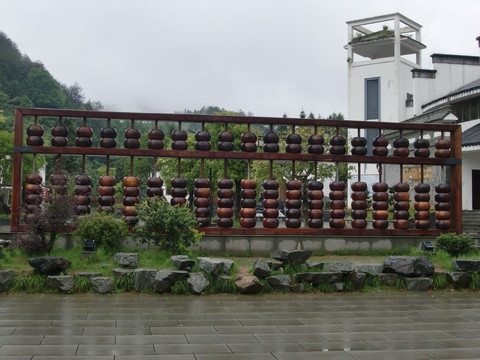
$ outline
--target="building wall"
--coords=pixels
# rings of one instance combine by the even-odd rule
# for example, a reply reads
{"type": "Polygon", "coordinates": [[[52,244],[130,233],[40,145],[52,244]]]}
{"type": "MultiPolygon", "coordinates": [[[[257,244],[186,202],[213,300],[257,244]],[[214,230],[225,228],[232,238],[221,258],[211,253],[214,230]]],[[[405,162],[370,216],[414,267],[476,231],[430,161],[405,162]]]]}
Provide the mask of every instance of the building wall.
{"type": "Polygon", "coordinates": [[[472,170],[480,170],[480,164],[478,160],[480,151],[463,151],[462,154],[462,206],[463,210],[472,210],[472,170]]]}

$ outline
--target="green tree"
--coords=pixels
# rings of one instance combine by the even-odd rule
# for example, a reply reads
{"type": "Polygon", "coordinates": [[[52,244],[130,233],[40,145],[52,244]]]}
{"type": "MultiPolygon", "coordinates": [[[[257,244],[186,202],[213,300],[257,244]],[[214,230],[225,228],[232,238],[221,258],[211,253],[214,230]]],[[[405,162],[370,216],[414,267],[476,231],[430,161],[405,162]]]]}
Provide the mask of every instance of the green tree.
{"type": "Polygon", "coordinates": [[[38,66],[32,69],[28,75],[26,84],[27,84],[26,93],[37,107],[52,108],[61,108],[65,106],[66,95],[65,95],[60,86],[50,74],[50,73],[42,67],[38,66]]]}

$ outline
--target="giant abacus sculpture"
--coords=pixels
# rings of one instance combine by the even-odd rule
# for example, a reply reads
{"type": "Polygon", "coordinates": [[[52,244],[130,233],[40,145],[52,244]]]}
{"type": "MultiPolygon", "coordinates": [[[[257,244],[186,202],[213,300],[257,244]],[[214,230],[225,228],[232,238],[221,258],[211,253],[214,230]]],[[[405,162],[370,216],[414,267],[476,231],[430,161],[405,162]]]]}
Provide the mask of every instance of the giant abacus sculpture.
{"type": "MultiPolygon", "coordinates": [[[[174,158],[178,160],[177,174],[171,181],[171,205],[187,204],[187,179],[182,174],[181,159],[196,159],[201,162],[201,170],[194,182],[193,204],[196,217],[203,232],[213,234],[284,234],[392,236],[399,235],[432,236],[449,231],[462,232],[461,205],[461,131],[458,125],[357,122],[353,121],[169,114],[128,113],[19,108],[15,114],[15,129],[11,231],[20,231],[25,229],[20,211],[24,207],[28,216],[42,207],[42,179],[34,170],[32,174],[22,174],[24,153],[60,156],[82,156],[82,167],[75,179],[75,212],[80,216],[91,212],[90,197],[92,186],[98,186],[98,211],[113,211],[115,204],[123,205],[122,211],[126,222],[133,225],[137,222],[135,204],[164,194],[163,186],[166,181],[156,171],[157,158],[174,158]],[[359,169],[365,164],[376,164],[379,170],[378,180],[369,187],[358,169],[358,177],[350,186],[339,179],[338,168],[341,163],[357,163],[359,169]],[[241,195],[240,227],[234,227],[234,180],[228,177],[228,161],[247,161],[248,171],[238,190],[241,195]],[[273,165],[276,161],[293,170],[289,179],[285,179],[285,223],[281,223],[279,207],[282,180],[273,178],[273,165]],[[224,159],[224,176],[217,181],[217,193],[212,192],[212,184],[204,175],[204,160],[224,159]],[[116,179],[108,173],[110,156],[128,157],[130,161],[130,174],[123,179],[116,179]],[[97,180],[85,173],[85,163],[91,155],[106,157],[106,173],[97,180]],[[152,157],[152,176],[144,179],[134,175],[133,165],[137,157],[152,157]],[[321,162],[335,164],[338,176],[325,187],[316,171],[321,162]],[[314,174],[305,184],[298,180],[295,167],[300,161],[313,163],[314,174]],[[271,170],[267,179],[252,179],[251,172],[251,161],[262,161],[271,170]],[[442,181],[431,186],[424,181],[424,169],[427,165],[439,168],[442,174],[442,181]],[[419,167],[421,175],[416,184],[406,183],[403,178],[403,165],[419,167]],[[384,166],[398,166],[400,170],[398,181],[388,184],[382,174],[384,166]],[[182,127],[182,123],[201,123],[201,130],[195,133],[195,143],[189,145],[187,133],[182,127]],[[130,127],[125,131],[123,143],[117,140],[117,131],[110,121],[130,121],[130,127]],[[367,139],[360,134],[364,129],[377,129],[378,135],[372,142],[372,155],[367,154],[367,139]],[[136,126],[137,121],[151,123],[146,146],[141,147],[141,132],[136,126]],[[69,140],[65,119],[78,121],[75,141],[69,140]],[[237,140],[228,128],[236,124],[246,125],[246,131],[237,140]],[[166,122],[177,123],[179,127],[170,134],[165,134],[161,126],[166,122]],[[207,132],[205,124],[222,124],[224,129],[215,134],[207,132]],[[115,184],[122,182],[123,199],[115,199],[115,184]],[[332,135],[327,146],[324,137],[317,131],[327,127],[332,135]],[[282,138],[274,130],[279,124],[291,130],[282,138]],[[296,132],[297,127],[308,127],[312,132],[305,137],[296,132]],[[368,194],[372,194],[372,221],[366,218],[370,210],[367,201],[368,194]],[[101,120],[102,129],[95,135],[91,124],[101,120]],[[139,184],[147,184],[146,194],[140,194],[139,184]],[[171,137],[171,148],[165,147],[165,137],[171,137]],[[214,197],[218,205],[216,213],[211,212],[214,197]],[[262,136],[257,126],[270,127],[262,136]],[[358,133],[348,139],[344,130],[358,133]],[[257,209],[259,196],[263,198],[261,209],[257,209]],[[51,133],[50,139],[44,140],[45,133],[51,133]],[[236,149],[234,140],[242,143],[236,149]],[[56,125],[47,127],[46,123],[52,124],[52,118],[56,125]],[[346,201],[350,189],[351,202],[346,201]],[[413,217],[409,215],[409,209],[414,209],[413,217]]],[[[65,192],[66,176],[47,175],[56,194],[65,192]]]]}

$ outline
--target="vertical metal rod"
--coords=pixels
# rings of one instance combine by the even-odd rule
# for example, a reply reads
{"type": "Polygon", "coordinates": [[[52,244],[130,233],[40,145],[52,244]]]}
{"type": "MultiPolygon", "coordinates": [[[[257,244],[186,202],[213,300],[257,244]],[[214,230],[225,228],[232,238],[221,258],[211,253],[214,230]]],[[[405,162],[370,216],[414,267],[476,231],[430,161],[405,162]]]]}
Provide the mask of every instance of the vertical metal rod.
{"type": "Polygon", "coordinates": [[[201,176],[199,177],[204,178],[204,158],[202,158],[201,161],[201,176]]]}
{"type": "Polygon", "coordinates": [[[87,119],[85,116],[83,119],[83,127],[84,127],[88,126],[86,124],[87,119]]]}
{"type": "Polygon", "coordinates": [[[135,126],[134,123],[134,119],[131,119],[131,127],[133,130],[135,126]]]}
{"type": "Polygon", "coordinates": [[[32,169],[32,173],[35,174],[36,172],[36,155],[34,152],[33,156],[32,169]]]}
{"type": "Polygon", "coordinates": [[[110,157],[108,154],[106,157],[106,175],[109,176],[110,161],[110,157]]]}
{"type": "Polygon", "coordinates": [[[38,115],[35,115],[34,120],[34,125],[37,126],[38,124],[38,120],[37,119],[38,115]]]}
{"type": "Polygon", "coordinates": [[[360,166],[361,168],[361,163],[358,163],[357,167],[358,173],[358,180],[360,183],[361,179],[361,171],[360,166]]]}
{"type": "Polygon", "coordinates": [[[83,154],[82,157],[82,175],[85,174],[85,162],[86,164],[85,158],[85,154],[83,154]]]}
{"type": "Polygon", "coordinates": [[[249,158],[247,165],[247,179],[250,179],[251,161],[249,158]]]}
{"type": "Polygon", "coordinates": [[[158,120],[155,120],[155,129],[158,129],[158,120]]]}
{"type": "MultiPolygon", "coordinates": [[[[403,164],[400,164],[400,183],[403,183],[403,164]]],[[[403,136],[403,130],[400,130],[399,135],[401,139],[403,136]]]]}
{"type": "Polygon", "coordinates": [[[224,162],[224,178],[227,179],[228,173],[228,168],[227,159],[225,159],[224,162]]]}
{"type": "Polygon", "coordinates": [[[153,173],[153,176],[156,177],[157,175],[157,157],[154,157],[153,173]]]}
{"type": "Polygon", "coordinates": [[[270,160],[270,180],[274,179],[273,178],[273,160],[270,160]]]}
{"type": "Polygon", "coordinates": [[[132,155],[130,158],[130,176],[133,176],[133,172],[134,158],[132,155]]]}
{"type": "Polygon", "coordinates": [[[181,178],[180,177],[181,175],[181,160],[182,159],[178,158],[177,163],[177,177],[181,178]]]}
{"type": "Polygon", "coordinates": [[[292,161],[292,179],[295,180],[296,178],[296,172],[295,161],[292,161]]]}
{"type": "Polygon", "coordinates": [[[314,161],[314,180],[317,180],[318,176],[318,162],[316,161],[314,161]]]}

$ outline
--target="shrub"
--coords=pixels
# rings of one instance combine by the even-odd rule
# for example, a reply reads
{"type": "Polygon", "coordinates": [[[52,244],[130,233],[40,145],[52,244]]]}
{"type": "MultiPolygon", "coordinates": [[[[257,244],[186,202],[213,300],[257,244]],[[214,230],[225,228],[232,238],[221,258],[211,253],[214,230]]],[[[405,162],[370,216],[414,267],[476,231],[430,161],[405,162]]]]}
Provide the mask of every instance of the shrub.
{"type": "Polygon", "coordinates": [[[81,241],[94,239],[98,247],[102,247],[108,251],[116,251],[120,249],[120,240],[126,236],[128,232],[127,224],[122,220],[117,218],[112,214],[108,214],[104,212],[87,215],[82,218],[73,234],[76,237],[81,241]]]}
{"type": "Polygon", "coordinates": [[[198,224],[193,213],[185,206],[172,206],[166,202],[156,197],[153,199],[137,205],[137,214],[139,221],[136,226],[135,230],[140,239],[144,243],[151,243],[170,253],[183,253],[188,252],[189,247],[198,243],[202,235],[195,228],[198,224]]]}
{"type": "Polygon", "coordinates": [[[456,258],[460,255],[466,254],[470,253],[473,249],[473,242],[470,236],[465,234],[445,233],[447,234],[442,234],[436,238],[436,246],[440,249],[445,251],[451,256],[456,258]]]}
{"type": "Polygon", "coordinates": [[[38,209],[33,213],[25,217],[25,223],[28,230],[24,233],[18,233],[15,237],[15,245],[20,248],[30,253],[37,253],[42,254],[51,252],[60,233],[65,232],[69,227],[73,226],[75,218],[73,206],[73,195],[64,195],[54,194],[49,200],[43,204],[43,207],[38,209]]]}

